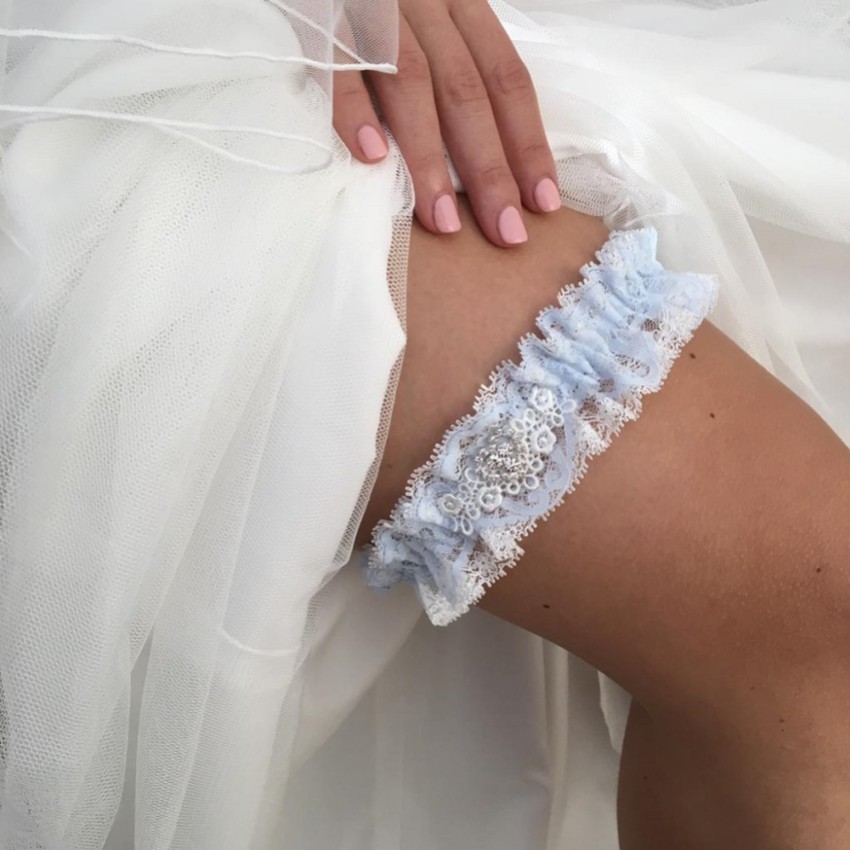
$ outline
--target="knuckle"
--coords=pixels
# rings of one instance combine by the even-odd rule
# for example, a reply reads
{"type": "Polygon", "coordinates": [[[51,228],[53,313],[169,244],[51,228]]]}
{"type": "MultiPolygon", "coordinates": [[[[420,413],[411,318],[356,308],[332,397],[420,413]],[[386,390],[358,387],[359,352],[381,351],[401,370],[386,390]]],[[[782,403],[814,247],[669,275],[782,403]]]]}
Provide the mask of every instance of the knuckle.
{"type": "Polygon", "coordinates": [[[498,93],[504,96],[526,96],[532,92],[533,88],[531,76],[525,64],[517,56],[497,63],[494,67],[492,73],[492,78],[498,93]]]}
{"type": "Polygon", "coordinates": [[[547,143],[541,140],[536,140],[525,144],[521,144],[516,151],[518,158],[524,163],[536,164],[542,161],[548,161],[551,155],[550,149],[547,143]]]}
{"type": "Polygon", "coordinates": [[[513,177],[512,173],[506,164],[501,162],[494,162],[477,167],[475,171],[475,181],[480,189],[487,190],[501,189],[513,185],[513,177]]]}
{"type": "Polygon", "coordinates": [[[397,62],[399,81],[408,84],[420,85],[430,82],[430,70],[427,58],[422,50],[413,46],[407,46],[400,49],[397,62]]]}
{"type": "Polygon", "coordinates": [[[468,68],[448,76],[443,85],[443,95],[448,106],[453,107],[476,106],[488,100],[487,92],[476,69],[468,68]]]}
{"type": "Polygon", "coordinates": [[[438,150],[430,150],[409,158],[409,164],[412,172],[419,174],[428,174],[430,175],[441,174],[446,171],[446,163],[445,158],[442,152],[438,150]]]}
{"type": "Polygon", "coordinates": [[[334,85],[333,94],[336,107],[351,107],[360,104],[367,96],[365,90],[360,82],[356,81],[350,81],[340,82],[334,81],[334,85]]]}

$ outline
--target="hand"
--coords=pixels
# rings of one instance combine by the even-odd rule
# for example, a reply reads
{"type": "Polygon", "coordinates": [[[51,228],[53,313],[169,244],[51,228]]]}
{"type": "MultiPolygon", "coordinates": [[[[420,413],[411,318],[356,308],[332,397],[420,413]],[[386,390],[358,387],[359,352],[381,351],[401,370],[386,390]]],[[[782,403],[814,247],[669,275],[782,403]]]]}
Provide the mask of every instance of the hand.
{"type": "MultiPolygon", "coordinates": [[[[435,233],[454,233],[462,227],[443,149],[443,141],[462,181],[481,229],[494,244],[507,248],[527,241],[522,206],[534,212],[551,212],[561,207],[554,161],[546,140],[536,96],[528,72],[487,0],[400,0],[400,19],[398,75],[367,74],[385,120],[396,139],[412,177],[416,197],[415,213],[422,226],[435,233]]],[[[376,162],[387,156],[387,142],[371,103],[363,73],[348,70],[334,76],[334,127],[355,157],[364,162],[376,162]]]]}

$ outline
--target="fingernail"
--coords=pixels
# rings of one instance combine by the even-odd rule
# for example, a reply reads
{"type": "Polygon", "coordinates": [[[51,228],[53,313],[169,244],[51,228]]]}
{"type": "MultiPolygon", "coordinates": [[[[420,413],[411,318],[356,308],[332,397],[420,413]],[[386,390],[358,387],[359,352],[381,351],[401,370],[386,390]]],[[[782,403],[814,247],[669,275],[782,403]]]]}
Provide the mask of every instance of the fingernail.
{"type": "Polygon", "coordinates": [[[511,245],[521,244],[527,241],[528,237],[527,232],[522,220],[519,210],[513,206],[509,206],[502,210],[498,220],[498,227],[499,233],[503,241],[511,245]]]}
{"type": "Polygon", "coordinates": [[[443,194],[436,201],[434,207],[434,218],[437,229],[442,233],[457,233],[461,228],[461,223],[455,202],[451,195],[447,194],[443,194]]]}
{"type": "Polygon", "coordinates": [[[371,125],[363,125],[357,132],[357,139],[360,147],[365,157],[369,160],[379,160],[386,156],[388,152],[388,147],[382,135],[371,125]]]}
{"type": "Polygon", "coordinates": [[[558,188],[552,179],[547,177],[540,180],[537,184],[534,190],[534,198],[536,203],[541,210],[545,212],[552,212],[561,208],[561,200],[558,188]]]}

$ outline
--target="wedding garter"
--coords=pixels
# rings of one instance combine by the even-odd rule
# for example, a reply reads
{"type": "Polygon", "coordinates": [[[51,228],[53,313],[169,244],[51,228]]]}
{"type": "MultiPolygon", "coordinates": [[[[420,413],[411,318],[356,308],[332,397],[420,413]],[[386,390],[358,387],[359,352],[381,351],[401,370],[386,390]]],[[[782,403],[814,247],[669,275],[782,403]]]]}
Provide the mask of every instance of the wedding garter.
{"type": "Polygon", "coordinates": [[[365,550],[367,579],[375,587],[387,588],[402,580],[412,581],[431,622],[445,626],[467,611],[524,553],[518,542],[551,513],[580,482],[590,458],[604,451],[625,422],[639,417],[642,395],[659,390],[675,358],[716,302],[716,283],[705,275],[667,271],[656,259],[657,232],[650,228],[615,232],[597,254],[597,262],[582,267],[582,283],[561,290],[557,305],[544,309],[535,321],[541,335],[528,334],[519,341],[520,362],[503,361],[480,390],[471,413],[448,430],[427,463],[416,470],[388,520],[379,521],[365,550]]]}

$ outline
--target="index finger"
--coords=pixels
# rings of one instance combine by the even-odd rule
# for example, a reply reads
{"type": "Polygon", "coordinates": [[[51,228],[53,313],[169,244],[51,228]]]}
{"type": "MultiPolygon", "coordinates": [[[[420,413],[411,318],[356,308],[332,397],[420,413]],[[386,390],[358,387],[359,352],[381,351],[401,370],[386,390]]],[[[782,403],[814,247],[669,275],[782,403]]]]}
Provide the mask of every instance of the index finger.
{"type": "Polygon", "coordinates": [[[507,159],[521,193],[523,204],[529,209],[539,212],[551,212],[561,207],[555,163],[546,137],[537,97],[530,74],[500,21],[487,2],[465,2],[450,5],[450,13],[465,41],[485,85],[507,159]]]}

